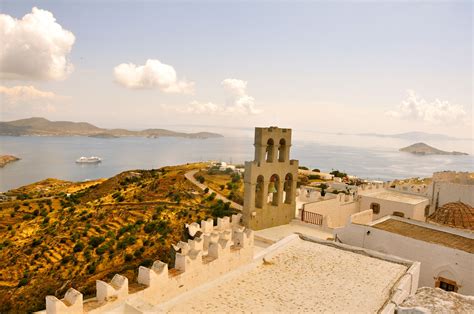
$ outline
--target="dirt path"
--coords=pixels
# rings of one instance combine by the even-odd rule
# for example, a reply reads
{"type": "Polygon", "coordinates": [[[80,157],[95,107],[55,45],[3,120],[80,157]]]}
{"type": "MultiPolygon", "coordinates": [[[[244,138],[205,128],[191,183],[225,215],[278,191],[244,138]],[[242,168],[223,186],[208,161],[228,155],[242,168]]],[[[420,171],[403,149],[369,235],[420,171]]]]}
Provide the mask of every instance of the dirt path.
{"type": "Polygon", "coordinates": [[[208,187],[210,193],[214,192],[215,194],[216,192],[216,199],[219,199],[225,202],[230,202],[232,208],[242,211],[243,210],[243,206],[232,201],[220,194],[218,192],[199,182],[194,178],[194,176],[199,170],[200,169],[196,169],[191,171],[190,171],[185,174],[186,179],[187,179],[192,183],[201,189],[204,190],[208,187]]]}

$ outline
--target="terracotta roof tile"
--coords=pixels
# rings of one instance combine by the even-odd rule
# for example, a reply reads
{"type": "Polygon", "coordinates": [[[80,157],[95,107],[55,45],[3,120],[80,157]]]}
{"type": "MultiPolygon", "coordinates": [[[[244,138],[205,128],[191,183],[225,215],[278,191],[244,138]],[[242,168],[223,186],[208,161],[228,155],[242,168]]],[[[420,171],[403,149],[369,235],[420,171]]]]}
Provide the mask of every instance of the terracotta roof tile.
{"type": "Polygon", "coordinates": [[[448,203],[439,208],[432,214],[427,218],[427,221],[451,227],[463,229],[474,230],[474,208],[467,204],[460,202],[451,202],[453,203],[448,203]]]}

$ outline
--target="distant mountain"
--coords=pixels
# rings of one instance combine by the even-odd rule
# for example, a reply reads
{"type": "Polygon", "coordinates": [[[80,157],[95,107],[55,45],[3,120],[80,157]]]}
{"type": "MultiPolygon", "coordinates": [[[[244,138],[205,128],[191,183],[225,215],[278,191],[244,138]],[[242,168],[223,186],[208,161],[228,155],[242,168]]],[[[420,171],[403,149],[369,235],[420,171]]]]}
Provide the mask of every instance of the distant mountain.
{"type": "Polygon", "coordinates": [[[151,138],[166,137],[199,138],[201,139],[222,137],[221,134],[207,132],[189,133],[176,132],[164,129],[148,129],[140,131],[132,131],[124,129],[106,129],[97,127],[89,123],[83,122],[57,121],[50,121],[44,118],[35,118],[24,119],[6,122],[0,122],[0,135],[13,136],[86,136],[102,138],[110,138],[131,136],[142,137],[153,137],[151,138]]]}
{"type": "Polygon", "coordinates": [[[455,151],[451,152],[443,151],[428,145],[424,143],[416,143],[407,147],[401,148],[400,147],[399,151],[413,153],[411,154],[424,155],[468,155],[467,153],[457,152],[455,151]]]}
{"type": "Polygon", "coordinates": [[[441,134],[437,134],[421,132],[405,132],[407,133],[393,134],[389,134],[367,133],[362,133],[357,135],[364,136],[370,136],[386,138],[396,138],[414,141],[420,141],[443,140],[474,140],[471,138],[461,138],[453,137],[441,134]]]}

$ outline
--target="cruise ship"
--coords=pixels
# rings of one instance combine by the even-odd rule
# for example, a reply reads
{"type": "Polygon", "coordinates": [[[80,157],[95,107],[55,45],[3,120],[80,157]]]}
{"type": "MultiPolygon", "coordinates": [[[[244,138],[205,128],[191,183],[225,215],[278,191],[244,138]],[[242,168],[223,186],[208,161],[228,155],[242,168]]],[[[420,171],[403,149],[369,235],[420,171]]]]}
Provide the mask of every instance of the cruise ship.
{"type": "Polygon", "coordinates": [[[99,163],[103,160],[99,157],[94,156],[90,157],[81,157],[75,161],[77,162],[75,163],[99,163]]]}

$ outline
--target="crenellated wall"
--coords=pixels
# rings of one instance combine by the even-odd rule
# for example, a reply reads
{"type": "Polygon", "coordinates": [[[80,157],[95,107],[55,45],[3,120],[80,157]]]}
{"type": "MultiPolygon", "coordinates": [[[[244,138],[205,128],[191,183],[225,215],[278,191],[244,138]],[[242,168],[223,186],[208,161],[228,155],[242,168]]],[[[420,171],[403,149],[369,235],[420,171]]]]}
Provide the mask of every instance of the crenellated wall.
{"type": "Polygon", "coordinates": [[[193,223],[186,226],[190,236],[195,238],[174,245],[176,252],[174,269],[168,269],[168,264],[156,260],[150,268],[140,266],[137,280],[139,288],[130,293],[128,279],[117,273],[109,283],[100,280],[96,281],[97,297],[84,301],[81,293],[71,288],[61,300],[53,296],[46,296],[46,314],[73,313],[97,313],[112,312],[116,309],[121,308],[131,312],[141,312],[130,304],[138,298],[151,305],[156,305],[169,300],[178,295],[214,279],[243,265],[251,262],[253,258],[253,231],[240,225],[241,213],[230,217],[218,218],[216,227],[211,219],[201,222],[201,224],[193,223]]]}
{"type": "Polygon", "coordinates": [[[389,188],[389,183],[387,182],[383,182],[385,183],[368,183],[360,185],[358,190],[360,191],[373,190],[385,189],[389,188]]]}

